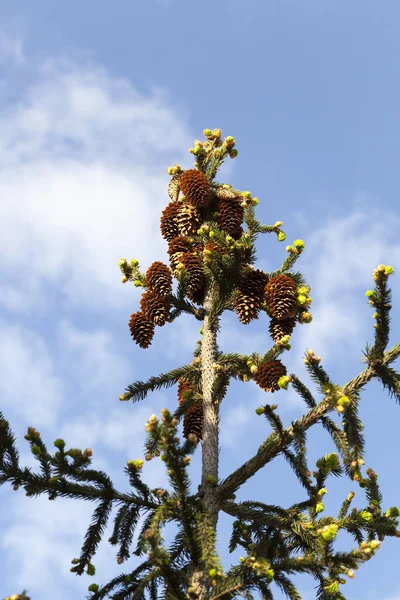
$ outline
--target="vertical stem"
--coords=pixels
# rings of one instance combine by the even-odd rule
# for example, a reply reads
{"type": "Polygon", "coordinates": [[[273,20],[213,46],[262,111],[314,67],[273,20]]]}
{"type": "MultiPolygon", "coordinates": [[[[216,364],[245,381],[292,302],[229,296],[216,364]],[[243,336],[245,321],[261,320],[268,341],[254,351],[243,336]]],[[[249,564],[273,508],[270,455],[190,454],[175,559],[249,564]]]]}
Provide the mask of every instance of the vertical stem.
{"type": "Polygon", "coordinates": [[[208,479],[210,476],[218,480],[219,450],[219,409],[212,396],[212,391],[216,376],[213,366],[216,360],[217,342],[216,327],[211,327],[209,314],[214,300],[214,291],[212,286],[210,286],[203,304],[206,314],[204,319],[202,343],[201,347],[202,375],[203,410],[204,411],[203,422],[202,466],[202,480],[201,487],[204,494],[204,505],[211,518],[213,524],[216,528],[218,517],[218,513],[215,486],[211,485],[208,479]]]}
{"type": "MultiPolygon", "coordinates": [[[[218,482],[219,446],[219,405],[213,401],[212,392],[216,374],[212,366],[216,360],[217,345],[216,322],[212,328],[209,315],[213,304],[214,296],[213,286],[209,285],[203,305],[205,312],[201,350],[202,372],[203,415],[202,448],[202,474],[201,489],[203,500],[203,506],[210,519],[214,531],[216,530],[218,518],[218,503],[215,486],[209,480],[210,475],[218,482]]],[[[200,564],[193,574],[191,588],[199,600],[206,600],[208,593],[208,575],[200,564]]]]}

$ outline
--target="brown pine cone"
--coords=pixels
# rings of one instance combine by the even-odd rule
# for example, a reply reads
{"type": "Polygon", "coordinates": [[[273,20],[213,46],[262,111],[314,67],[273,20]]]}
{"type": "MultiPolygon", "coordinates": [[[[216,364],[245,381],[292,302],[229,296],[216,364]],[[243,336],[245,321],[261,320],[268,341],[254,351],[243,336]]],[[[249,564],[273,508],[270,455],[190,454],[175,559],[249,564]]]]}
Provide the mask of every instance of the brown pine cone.
{"type": "Polygon", "coordinates": [[[244,209],[241,205],[241,201],[237,199],[227,200],[220,199],[218,203],[218,211],[215,216],[218,224],[224,231],[235,239],[239,239],[241,236],[243,231],[241,227],[244,217],[244,209]]]}
{"type": "Polygon", "coordinates": [[[271,278],[265,287],[265,297],[270,313],[279,321],[294,317],[298,309],[297,300],[297,286],[295,281],[289,276],[282,273],[271,278]]]}
{"type": "Polygon", "coordinates": [[[178,217],[180,210],[180,204],[177,202],[170,202],[164,210],[161,217],[160,222],[160,228],[162,236],[165,240],[170,241],[180,235],[179,231],[178,222],[178,217]]]}
{"type": "Polygon", "coordinates": [[[142,296],[140,303],[140,307],[144,316],[155,325],[162,326],[164,325],[168,317],[171,304],[169,298],[159,296],[150,290],[147,290],[142,296]]]}
{"type": "Polygon", "coordinates": [[[154,292],[159,296],[168,297],[172,294],[172,275],[170,270],[167,265],[157,260],[156,262],[152,263],[148,269],[145,276],[148,289],[154,292]]]}
{"type": "MultiPolygon", "coordinates": [[[[190,408],[184,416],[183,434],[186,439],[192,434],[196,435],[198,439],[202,440],[203,418],[203,410],[202,401],[200,400],[197,404],[190,408]]],[[[178,400],[181,405],[184,401],[184,394],[186,391],[193,392],[192,384],[184,379],[180,379],[178,383],[178,400]]]]}
{"type": "Polygon", "coordinates": [[[187,202],[195,207],[199,208],[207,205],[211,198],[211,190],[209,181],[202,171],[195,169],[190,169],[183,173],[180,179],[180,187],[184,195],[187,202]]]}
{"type": "Polygon", "coordinates": [[[285,366],[281,362],[280,360],[272,360],[259,364],[257,372],[253,376],[255,382],[260,388],[267,392],[273,392],[279,390],[278,382],[281,376],[286,375],[287,371],[285,366]]]}
{"type": "Polygon", "coordinates": [[[238,197],[236,192],[234,192],[233,188],[227,184],[223,184],[223,185],[217,187],[215,191],[216,195],[219,199],[228,200],[236,199],[238,197]]]}
{"type": "Polygon", "coordinates": [[[187,253],[182,254],[180,261],[184,264],[188,276],[187,281],[187,288],[186,288],[188,297],[201,293],[201,291],[204,287],[205,283],[205,277],[203,268],[203,264],[201,258],[196,254],[189,252],[185,252],[187,253]]]}
{"type": "Polygon", "coordinates": [[[176,221],[178,228],[178,235],[183,236],[187,236],[194,235],[197,231],[201,224],[201,220],[200,215],[198,211],[195,207],[190,204],[186,203],[176,203],[179,208],[177,215],[176,221]]]}
{"type": "Polygon", "coordinates": [[[291,317],[281,321],[279,321],[273,317],[270,321],[269,328],[269,332],[271,337],[275,343],[279,341],[282,337],[287,335],[291,335],[296,325],[297,321],[296,317],[291,317]]]}
{"type": "Polygon", "coordinates": [[[192,244],[188,236],[179,236],[169,242],[167,253],[169,254],[171,267],[174,271],[175,270],[182,254],[182,253],[192,251],[192,244]]]}
{"type": "Polygon", "coordinates": [[[239,286],[239,292],[234,301],[234,308],[239,320],[243,324],[247,324],[252,320],[258,317],[259,312],[263,303],[264,297],[264,289],[267,279],[267,275],[262,271],[249,268],[243,276],[239,286]]]}
{"type": "Polygon", "coordinates": [[[135,313],[130,316],[129,324],[129,328],[132,336],[134,340],[140,347],[145,349],[150,346],[152,340],[154,335],[155,327],[153,323],[142,314],[144,313],[140,312],[135,313]]]}

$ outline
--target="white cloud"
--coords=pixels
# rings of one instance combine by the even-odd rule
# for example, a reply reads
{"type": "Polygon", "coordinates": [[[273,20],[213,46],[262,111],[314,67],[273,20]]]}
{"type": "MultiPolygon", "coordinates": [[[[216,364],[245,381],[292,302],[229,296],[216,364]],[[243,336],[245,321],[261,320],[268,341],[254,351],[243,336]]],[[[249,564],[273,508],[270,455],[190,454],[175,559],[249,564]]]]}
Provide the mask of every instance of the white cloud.
{"type": "Polygon", "coordinates": [[[0,366],[0,392],[2,399],[2,405],[9,415],[13,414],[38,426],[48,427],[54,424],[64,395],[64,382],[57,376],[50,351],[42,337],[26,326],[0,324],[0,353],[1,357],[0,366]]]}

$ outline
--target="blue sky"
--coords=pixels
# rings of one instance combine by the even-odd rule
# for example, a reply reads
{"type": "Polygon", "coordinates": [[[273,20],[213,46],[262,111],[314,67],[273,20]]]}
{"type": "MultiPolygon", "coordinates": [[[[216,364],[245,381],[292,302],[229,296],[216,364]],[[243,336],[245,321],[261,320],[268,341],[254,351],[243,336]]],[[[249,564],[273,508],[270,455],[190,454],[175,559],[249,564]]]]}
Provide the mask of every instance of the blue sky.
{"type": "MultiPolygon", "coordinates": [[[[0,379],[1,409],[16,431],[23,460],[32,465],[23,436],[28,425],[38,428],[50,448],[53,440],[63,436],[70,447],[93,448],[95,466],[108,471],[119,489],[128,489],[122,469],[127,460],[143,457],[144,424],[151,413],[176,406],[176,389],[154,394],[138,405],[117,401],[127,384],[190,362],[200,324],[186,317],[157,330],[153,345],[145,352],[132,343],[127,326],[129,315],[139,309],[140,292],[132,286],[120,284],[119,257],[137,258],[144,269],[155,260],[167,261],[166,244],[159,234],[159,216],[168,199],[166,167],[177,162],[187,169],[193,164],[188,149],[205,127],[218,127],[236,139],[240,157],[224,166],[219,178],[260,198],[257,218],[270,225],[282,219],[288,242],[279,245],[273,236],[265,236],[258,245],[259,266],[269,272],[283,263],[286,244],[300,237],[307,247],[297,264],[311,287],[313,323],[297,327],[284,364],[309,384],[302,358],[306,348],[313,348],[335,382],[342,385],[362,370],[361,352],[373,337],[372,311],[363,294],[373,286],[372,271],[380,262],[394,266],[391,346],[399,340],[400,261],[398,164],[400,132],[399,35],[400,7],[396,1],[229,1],[193,3],[169,0],[119,3],[36,0],[34,12],[31,2],[17,0],[0,6],[0,379]]],[[[94,506],[69,500],[29,499],[6,488],[0,490],[3,509],[0,513],[0,598],[27,587],[33,600],[84,598],[91,579],[70,574],[70,560],[78,554],[94,506]]],[[[400,503],[400,484],[397,467],[399,408],[375,382],[362,395],[361,410],[367,444],[366,463],[379,473],[386,508],[400,503]]],[[[251,455],[270,431],[253,410],[270,399],[254,385],[233,383],[222,406],[221,477],[225,477],[251,455]]],[[[352,600],[400,600],[400,588],[396,569],[400,556],[399,540],[387,539],[371,562],[360,568],[342,590],[352,600]]],[[[243,488],[238,497],[288,505],[305,497],[291,470],[282,459],[276,459],[243,488]]],[[[231,315],[224,317],[220,345],[225,350],[265,352],[270,346],[267,317],[244,327],[231,315]]],[[[326,513],[336,515],[342,501],[352,489],[356,492],[355,507],[364,507],[363,495],[350,480],[328,481],[326,513]]],[[[273,395],[285,424],[304,413],[302,403],[290,389],[273,395]]],[[[105,540],[95,561],[100,584],[122,570],[105,540]]],[[[319,430],[310,432],[310,464],[333,448],[330,439],[319,430]]],[[[162,466],[154,461],[145,465],[144,477],[152,486],[165,482],[162,466]]],[[[296,580],[305,600],[315,598],[311,577],[296,580]]],[[[229,519],[220,518],[220,549],[228,535],[229,519]]],[[[190,468],[196,486],[199,473],[199,455],[190,468]]],[[[223,551],[224,565],[231,558],[223,551]]]]}

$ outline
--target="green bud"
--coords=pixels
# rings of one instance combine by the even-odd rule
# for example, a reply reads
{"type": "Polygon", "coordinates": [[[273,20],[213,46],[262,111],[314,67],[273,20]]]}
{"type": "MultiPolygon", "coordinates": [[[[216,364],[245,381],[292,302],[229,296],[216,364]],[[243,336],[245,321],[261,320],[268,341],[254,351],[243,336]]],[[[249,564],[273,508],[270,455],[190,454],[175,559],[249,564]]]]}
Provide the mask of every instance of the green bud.
{"type": "Polygon", "coordinates": [[[37,456],[41,454],[41,448],[39,446],[35,445],[33,445],[31,449],[32,453],[37,456]]]}
{"type": "Polygon", "coordinates": [[[208,483],[215,486],[216,484],[217,486],[218,481],[216,477],[212,475],[208,475],[207,480],[208,483]]]}
{"type": "Polygon", "coordinates": [[[399,517],[400,515],[400,511],[398,507],[392,507],[388,509],[385,514],[386,517],[399,517]]]}
{"type": "Polygon", "coordinates": [[[379,315],[378,314],[376,311],[372,316],[372,318],[377,319],[379,315]]]}
{"type": "Polygon", "coordinates": [[[62,451],[66,445],[64,440],[59,438],[54,441],[54,446],[58,448],[58,449],[62,451]]]}
{"type": "Polygon", "coordinates": [[[293,245],[298,249],[303,249],[305,248],[305,244],[303,240],[298,239],[293,242],[293,245]]]}
{"type": "Polygon", "coordinates": [[[241,194],[242,197],[245,198],[250,199],[251,197],[251,192],[249,191],[243,191],[241,194]]]}
{"type": "Polygon", "coordinates": [[[273,569],[271,568],[266,571],[267,578],[269,579],[273,579],[275,574],[273,569]]]}
{"type": "Polygon", "coordinates": [[[363,521],[370,522],[373,520],[373,515],[368,511],[361,511],[358,515],[358,519],[363,521]]]}
{"type": "Polygon", "coordinates": [[[202,147],[200,146],[195,146],[195,148],[194,148],[192,153],[197,156],[198,155],[202,154],[204,151],[202,147]]]}
{"type": "Polygon", "coordinates": [[[348,406],[346,405],[350,404],[350,400],[347,396],[343,396],[340,398],[339,399],[337,404],[341,406],[348,406]]]}
{"type": "Polygon", "coordinates": [[[202,336],[203,332],[203,327],[201,327],[199,331],[199,332],[202,336]]]}
{"type": "Polygon", "coordinates": [[[263,407],[258,407],[255,411],[258,416],[259,414],[259,416],[263,414],[265,413],[263,412],[265,412],[263,407]]]}
{"type": "Polygon", "coordinates": [[[283,231],[279,231],[277,235],[277,238],[279,242],[285,241],[286,239],[286,235],[283,231]]]}
{"type": "Polygon", "coordinates": [[[212,137],[212,131],[209,129],[204,129],[203,131],[203,135],[208,138],[212,137]]]}
{"type": "Polygon", "coordinates": [[[139,261],[135,259],[132,259],[130,262],[130,266],[133,268],[137,268],[139,265],[139,261]]]}
{"type": "Polygon", "coordinates": [[[246,561],[245,557],[239,557],[239,562],[242,563],[246,561]]]}
{"type": "Polygon", "coordinates": [[[337,581],[334,581],[334,582],[325,587],[324,588],[327,593],[332,594],[337,593],[339,590],[339,585],[337,581]]]}
{"type": "Polygon", "coordinates": [[[305,304],[307,300],[307,297],[304,295],[301,295],[297,296],[297,303],[300,305],[305,304]]]}
{"type": "Polygon", "coordinates": [[[125,258],[121,258],[118,262],[118,266],[120,267],[126,264],[127,264],[127,259],[125,258]]]}
{"type": "Polygon", "coordinates": [[[391,266],[386,266],[385,269],[385,274],[387,274],[388,275],[393,273],[394,271],[393,267],[391,266]]]}
{"type": "Polygon", "coordinates": [[[95,566],[93,564],[89,563],[87,569],[87,574],[90,576],[94,576],[96,571],[95,568],[95,566]]]}
{"type": "Polygon", "coordinates": [[[139,280],[135,280],[133,283],[135,287],[142,287],[143,285],[141,281],[139,280]]]}
{"type": "Polygon", "coordinates": [[[98,592],[99,588],[98,584],[92,583],[94,584],[89,585],[88,590],[88,591],[93,592],[98,592]]]}
{"type": "Polygon", "coordinates": [[[379,540],[371,540],[369,543],[369,545],[371,549],[375,549],[380,547],[381,543],[379,540]]]}
{"type": "Polygon", "coordinates": [[[374,291],[372,290],[367,290],[365,294],[368,298],[370,298],[374,296],[374,291]]]}
{"type": "Polygon", "coordinates": [[[212,577],[213,577],[217,574],[217,570],[213,568],[214,569],[210,569],[209,571],[209,575],[212,577]]]}
{"type": "Polygon", "coordinates": [[[259,204],[259,200],[258,197],[254,197],[252,200],[252,204],[256,206],[257,205],[259,204]]]}
{"type": "Polygon", "coordinates": [[[317,502],[316,507],[316,512],[317,514],[323,511],[325,508],[324,504],[321,502],[317,502]]]}
{"type": "Polygon", "coordinates": [[[232,159],[238,156],[238,150],[234,148],[229,152],[229,155],[231,159],[232,159]]]}
{"type": "Polygon", "coordinates": [[[327,492],[326,488],[322,488],[318,491],[318,495],[321,496],[325,495],[327,492]]]}
{"type": "Polygon", "coordinates": [[[278,386],[282,389],[288,390],[288,385],[290,381],[290,378],[287,376],[281,376],[278,381],[278,386]]]}
{"type": "Polygon", "coordinates": [[[211,238],[215,237],[215,233],[212,229],[209,233],[209,237],[211,238]]]}

